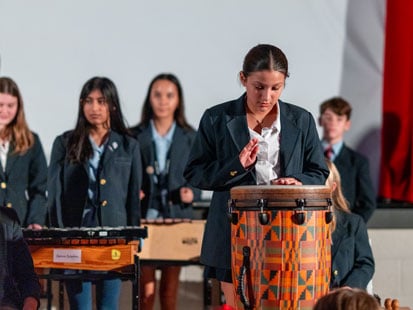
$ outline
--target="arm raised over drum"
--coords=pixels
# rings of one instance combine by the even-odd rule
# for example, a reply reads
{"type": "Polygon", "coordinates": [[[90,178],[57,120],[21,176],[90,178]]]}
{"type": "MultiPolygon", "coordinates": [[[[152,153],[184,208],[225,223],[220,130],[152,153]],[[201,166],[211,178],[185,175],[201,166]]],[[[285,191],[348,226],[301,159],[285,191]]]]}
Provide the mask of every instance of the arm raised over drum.
{"type": "Polygon", "coordinates": [[[234,186],[244,183],[244,179],[249,178],[254,180],[250,169],[245,169],[239,158],[239,151],[235,149],[234,145],[219,145],[220,138],[215,136],[221,131],[219,129],[215,130],[211,124],[213,117],[208,114],[208,109],[204,114],[201,120],[194,143],[192,147],[184,173],[184,176],[192,186],[205,190],[228,190],[234,186]]]}

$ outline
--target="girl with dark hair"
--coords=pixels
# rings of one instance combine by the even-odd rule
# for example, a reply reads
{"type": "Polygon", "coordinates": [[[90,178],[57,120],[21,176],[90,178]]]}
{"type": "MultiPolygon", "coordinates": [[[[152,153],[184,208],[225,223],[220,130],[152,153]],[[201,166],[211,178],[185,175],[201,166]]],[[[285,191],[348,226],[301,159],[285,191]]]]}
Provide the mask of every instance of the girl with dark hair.
{"type": "Polygon", "coordinates": [[[214,191],[210,207],[202,245],[201,261],[205,266],[205,277],[219,279],[228,305],[235,308],[235,290],[232,284],[231,265],[231,231],[227,208],[231,188],[240,185],[267,185],[271,184],[284,185],[323,185],[328,173],[313,116],[303,108],[284,102],[279,99],[284,88],[286,79],[289,75],[287,58],[279,48],[266,44],[261,44],[252,48],[245,57],[242,71],[238,75],[246,91],[242,96],[237,99],[213,107],[204,111],[184,175],[190,184],[201,189],[214,191]]]}
{"type": "MultiPolygon", "coordinates": [[[[183,91],[179,81],[173,74],[163,73],[155,77],[150,83],[142,110],[141,123],[133,129],[139,141],[141,148],[142,163],[145,170],[143,178],[142,197],[142,216],[147,219],[168,218],[192,218],[192,202],[200,197],[200,191],[194,189],[189,186],[183,176],[183,171],[195,136],[195,132],[185,119],[183,91]]],[[[180,266],[159,266],[151,264],[141,264],[141,310],[153,309],[156,290],[155,269],[159,268],[162,272],[160,284],[160,301],[162,310],[176,309],[176,303],[179,280],[180,266]]]]}
{"type": "MultiPolygon", "coordinates": [[[[83,87],[80,96],[78,118],[75,128],[57,137],[54,142],[51,155],[48,178],[48,202],[50,213],[50,220],[53,226],[63,227],[128,226],[140,225],[140,205],[139,192],[141,187],[142,171],[139,144],[130,134],[124,123],[123,117],[116,88],[112,81],[104,77],[94,77],[87,81],[83,87]]],[[[98,309],[117,309],[121,283],[121,279],[112,279],[96,281],[96,300],[98,309]]],[[[91,281],[65,280],[66,288],[69,298],[71,309],[92,309],[91,281]]]]}
{"type": "Polygon", "coordinates": [[[20,222],[23,227],[27,227],[40,230],[45,223],[46,215],[46,195],[47,173],[47,163],[39,137],[35,133],[31,132],[26,121],[22,96],[17,84],[10,78],[6,77],[0,77],[0,157],[1,161],[0,178],[0,205],[14,209],[18,215],[20,222]]]}

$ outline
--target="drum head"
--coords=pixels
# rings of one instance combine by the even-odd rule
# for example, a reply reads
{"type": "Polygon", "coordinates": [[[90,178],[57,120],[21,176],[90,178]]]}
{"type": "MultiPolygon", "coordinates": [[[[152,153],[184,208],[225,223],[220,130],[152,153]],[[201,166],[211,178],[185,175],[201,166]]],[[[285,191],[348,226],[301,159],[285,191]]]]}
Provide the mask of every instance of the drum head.
{"type": "Polygon", "coordinates": [[[279,200],[286,199],[284,200],[293,199],[291,200],[300,199],[314,199],[331,198],[331,188],[324,185],[252,185],[250,186],[241,186],[233,187],[230,191],[231,199],[244,200],[265,199],[269,200],[275,199],[279,200]]]}

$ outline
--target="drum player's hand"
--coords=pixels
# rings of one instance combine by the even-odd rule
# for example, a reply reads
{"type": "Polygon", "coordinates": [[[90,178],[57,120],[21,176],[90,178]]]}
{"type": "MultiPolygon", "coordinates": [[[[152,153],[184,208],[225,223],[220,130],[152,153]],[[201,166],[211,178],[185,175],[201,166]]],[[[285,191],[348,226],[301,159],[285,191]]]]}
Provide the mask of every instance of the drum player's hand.
{"type": "Polygon", "coordinates": [[[273,180],[271,180],[271,184],[274,185],[302,185],[302,182],[294,178],[290,178],[286,177],[288,178],[280,178],[273,180]]]}
{"type": "Polygon", "coordinates": [[[145,195],[146,194],[142,191],[144,190],[140,190],[139,195],[140,200],[144,199],[145,195]]]}
{"type": "Polygon", "coordinates": [[[41,230],[42,228],[42,226],[38,224],[34,223],[27,226],[28,229],[38,230],[41,230]]]}
{"type": "Polygon", "coordinates": [[[180,198],[182,203],[188,204],[192,203],[193,199],[194,199],[194,195],[192,189],[188,187],[183,187],[181,188],[180,189],[180,198]]]}
{"type": "Polygon", "coordinates": [[[249,142],[241,151],[239,155],[239,159],[241,163],[242,166],[246,169],[250,168],[256,161],[259,148],[258,145],[258,139],[256,138],[252,138],[249,142]]]}

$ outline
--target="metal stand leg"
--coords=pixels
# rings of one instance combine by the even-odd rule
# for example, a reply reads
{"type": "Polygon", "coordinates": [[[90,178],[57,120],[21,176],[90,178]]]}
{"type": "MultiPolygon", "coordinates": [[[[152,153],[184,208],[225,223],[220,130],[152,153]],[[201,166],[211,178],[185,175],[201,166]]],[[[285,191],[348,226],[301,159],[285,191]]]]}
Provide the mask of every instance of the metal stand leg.
{"type": "Polygon", "coordinates": [[[51,279],[47,279],[46,282],[47,298],[47,310],[51,310],[52,304],[52,284],[51,279]]]}
{"type": "Polygon", "coordinates": [[[63,310],[64,308],[64,281],[60,280],[58,281],[59,283],[59,310],[63,310]]]}
{"type": "Polygon", "coordinates": [[[208,309],[208,307],[212,305],[212,296],[211,298],[212,292],[212,284],[211,280],[204,277],[203,282],[203,291],[204,309],[208,309]]]}
{"type": "Polygon", "coordinates": [[[139,310],[140,306],[140,263],[139,258],[136,254],[134,257],[134,276],[132,282],[132,308],[135,310],[139,310]]]}

